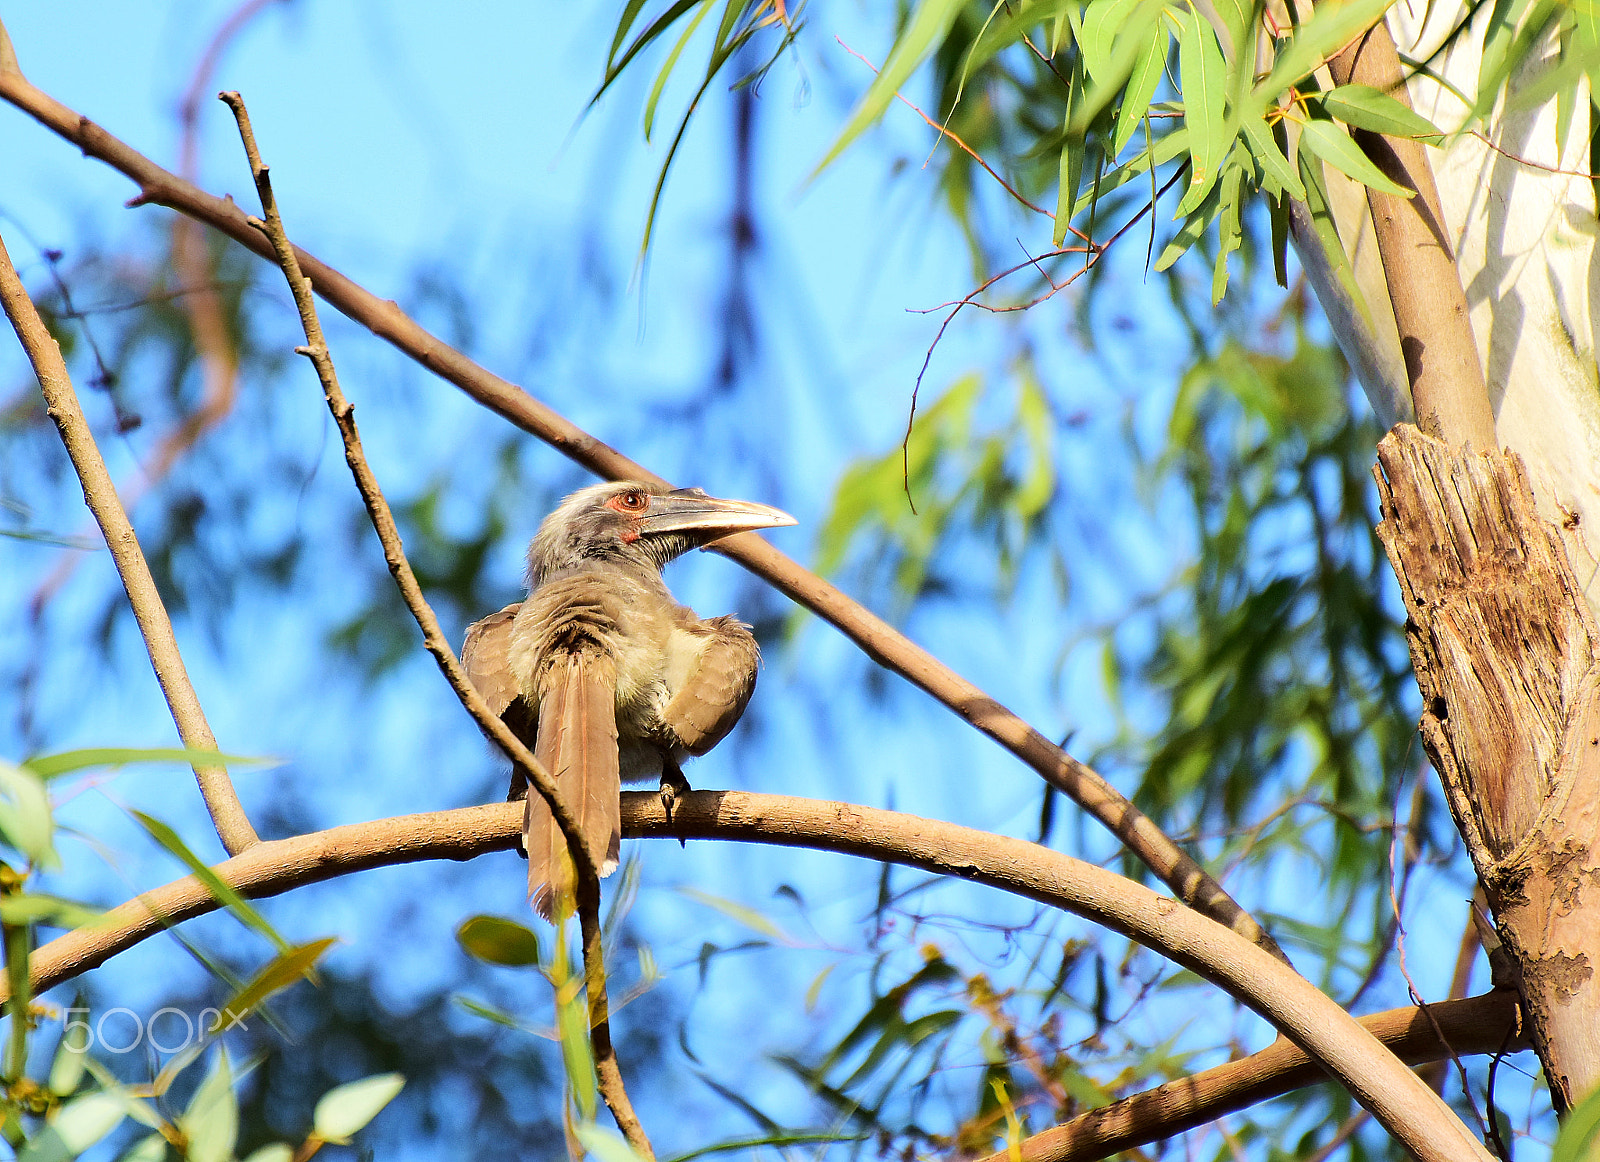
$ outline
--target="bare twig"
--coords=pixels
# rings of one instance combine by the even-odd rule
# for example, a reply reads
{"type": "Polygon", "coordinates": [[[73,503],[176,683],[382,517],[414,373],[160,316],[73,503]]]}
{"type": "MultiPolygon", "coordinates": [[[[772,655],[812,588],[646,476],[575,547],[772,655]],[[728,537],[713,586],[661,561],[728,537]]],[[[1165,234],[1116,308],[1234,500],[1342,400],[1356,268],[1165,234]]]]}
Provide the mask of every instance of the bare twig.
{"type": "Polygon", "coordinates": [[[648,1160],[654,1153],[626,1093],[610,1036],[599,918],[599,872],[575,818],[557,792],[553,778],[485,702],[464,673],[435,616],[406,557],[397,526],[363,451],[349,400],[344,396],[320,325],[309,280],[303,276],[279,215],[266,166],[261,160],[244,103],[236,91],[218,95],[234,113],[265,217],[252,223],[268,237],[291,289],[308,343],[295,351],[309,358],[321,382],[325,399],[343,440],[347,461],[402,597],[422,631],[424,642],[465,708],[548,803],[571,852],[577,875],[577,907],[582,933],[591,1042],[600,1091],[631,1148],[648,1160]]]}
{"type": "MultiPolygon", "coordinates": [[[[1039,845],[941,821],[851,804],[763,794],[702,791],[680,796],[670,819],[654,791],[622,794],[622,825],[626,837],[717,839],[828,850],[962,878],[1072,912],[1135,940],[1201,975],[1270,1021],[1313,1059],[1342,1084],[1398,1139],[1427,1162],[1488,1162],[1489,1156],[1443,1102],[1339,1005],[1286,966],[1238,934],[1127,878],[1039,845]]],[[[263,844],[215,869],[223,881],[249,897],[268,896],[360,869],[434,858],[464,859],[514,846],[522,808],[512,803],[388,819],[263,844]]],[[[103,925],[70,932],[38,950],[30,963],[38,992],[92,967],[168,925],[215,909],[220,905],[198,881],[189,876],[130,901],[109,913],[103,925]]],[[[1299,1052],[1283,1041],[1264,1052],[1293,1055],[1299,1052]]],[[[1435,1007],[1435,1014],[1455,1012],[1459,1002],[1435,1007]]]]}
{"type": "MultiPolygon", "coordinates": [[[[185,747],[216,752],[217,745],[187,672],[169,618],[144,555],[77,398],[59,348],[43,322],[0,241],[0,299],[38,378],[47,406],[79,478],[86,501],[101,530],[124,585],[152,665],[185,747]]],[[[212,763],[195,763],[193,770],[222,845],[235,856],[259,841],[239,801],[225,767],[212,763]]]]}
{"type": "MultiPolygon", "coordinates": [[[[795,563],[756,534],[739,534],[712,546],[835,626],[879,664],[899,674],[1002,745],[1101,822],[1185,902],[1283,958],[1271,936],[1200,865],[1097,772],[1070,755],[1013,712],[826,581],[795,563]]],[[[382,300],[302,249],[295,249],[301,267],[322,298],[482,404],[604,478],[665,483],[662,478],[618,452],[508,381],[489,372],[421,327],[392,301],[382,300]]],[[[0,69],[0,95],[85,152],[124,173],[140,187],[131,204],[162,204],[198,219],[269,259],[272,247],[231,200],[214,197],[171,174],[97,125],[31,85],[19,72],[0,69]]]]}

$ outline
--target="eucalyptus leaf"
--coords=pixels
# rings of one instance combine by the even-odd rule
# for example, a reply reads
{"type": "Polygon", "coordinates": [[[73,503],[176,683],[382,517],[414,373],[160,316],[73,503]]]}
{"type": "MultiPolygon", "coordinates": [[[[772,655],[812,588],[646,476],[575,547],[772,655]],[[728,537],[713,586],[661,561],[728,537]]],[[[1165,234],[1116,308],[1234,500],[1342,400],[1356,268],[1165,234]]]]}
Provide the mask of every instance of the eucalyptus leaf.
{"type": "Polygon", "coordinates": [[[961,0],[920,0],[873,82],[856,106],[833,145],[811,173],[813,178],[825,169],[869,126],[879,119],[897,92],[945,34],[961,7],[961,0]]]}
{"type": "Polygon", "coordinates": [[[1392,96],[1365,84],[1353,83],[1337,87],[1320,97],[1320,103],[1331,116],[1352,126],[1395,137],[1409,137],[1428,140],[1430,144],[1439,144],[1443,135],[1431,122],[1392,96]]]}
{"type": "Polygon", "coordinates": [[[256,973],[223,1007],[208,1034],[214,1034],[227,1028],[253,1011],[274,993],[295,983],[313,973],[315,964],[330,947],[337,942],[337,938],[329,937],[292,947],[281,953],[256,973]]]}
{"type": "Polygon", "coordinates": [[[1149,106],[1163,76],[1168,52],[1170,35],[1165,20],[1158,20],[1152,24],[1143,53],[1138,57],[1124,93],[1115,125],[1110,154],[1114,158],[1120,155],[1149,111],[1149,106]]]}
{"type": "Polygon", "coordinates": [[[22,765],[47,781],[62,775],[87,768],[147,763],[179,763],[192,766],[209,766],[246,765],[267,766],[276,765],[280,760],[270,758],[234,755],[206,748],[88,748],[29,758],[22,765]]]}
{"type": "Polygon", "coordinates": [[[56,928],[73,929],[93,926],[105,919],[104,911],[78,902],[50,895],[35,893],[20,893],[0,898],[0,919],[9,924],[25,924],[42,923],[56,928]]]}
{"type": "Polygon", "coordinates": [[[1379,19],[1396,0],[1346,0],[1342,3],[1319,4],[1311,19],[1298,26],[1287,45],[1278,52],[1270,74],[1252,90],[1256,116],[1322,64],[1328,56],[1336,52],[1379,19]]]}
{"type": "Polygon", "coordinates": [[[59,867],[59,860],[53,848],[54,824],[48,794],[43,780],[31,770],[0,760],[0,839],[41,869],[59,867]]]}
{"type": "Polygon", "coordinates": [[[1274,138],[1272,129],[1261,119],[1246,117],[1242,123],[1245,138],[1253,158],[1263,175],[1262,188],[1270,194],[1282,190],[1301,201],[1305,200],[1305,190],[1298,176],[1274,138]]]}
{"type": "Polygon", "coordinates": [[[1160,272],[1171,267],[1178,259],[1198,242],[1220,213],[1221,205],[1219,186],[1214,184],[1210,193],[1199,207],[1190,213],[1179,230],[1164,248],[1155,265],[1155,271],[1160,272]]]}
{"type": "Polygon", "coordinates": [[[313,1113],[313,1132],[324,1141],[339,1144],[347,1143],[353,1135],[362,1129],[398,1095],[405,1085],[405,1078],[395,1072],[372,1076],[340,1086],[328,1092],[318,1102],[313,1113]]]}
{"type": "Polygon", "coordinates": [[[1081,41],[1082,59],[1090,77],[1103,83],[1110,79],[1114,43],[1142,0],[1091,0],[1083,15],[1081,41]]]}
{"type": "Polygon", "coordinates": [[[1303,124],[1299,147],[1315,155],[1350,177],[1385,194],[1410,199],[1412,192],[1392,181],[1371,161],[1343,127],[1331,121],[1320,119],[1312,119],[1303,124]]]}
{"type": "Polygon", "coordinates": [[[125,1104],[119,1095],[101,1092],[95,1092],[72,1100],[63,1105],[49,1123],[17,1156],[18,1162],[62,1162],[76,1157],[100,1141],[121,1123],[125,1116],[125,1104]]]}
{"type": "Polygon", "coordinates": [[[280,953],[289,951],[291,946],[265,919],[256,909],[192,852],[168,825],[139,811],[131,811],[132,815],[153,838],[186,865],[218,902],[222,904],[241,922],[273,943],[280,953]]]}
{"type": "Polygon", "coordinates": [[[186,1162],[227,1162],[232,1156],[239,1129],[237,1098],[233,1090],[233,1080],[226,1050],[218,1046],[212,1065],[179,1121],[187,1142],[186,1162]]]}
{"type": "Polygon", "coordinates": [[[510,919],[489,915],[477,915],[466,920],[456,930],[456,938],[463,950],[476,959],[492,964],[507,966],[533,966],[539,963],[540,953],[537,935],[528,927],[510,919]]]}
{"type": "Polygon", "coordinates": [[[1220,175],[1220,168],[1227,155],[1232,134],[1225,113],[1226,66],[1214,32],[1200,11],[1192,7],[1182,20],[1179,37],[1180,78],[1184,103],[1184,123],[1190,134],[1192,164],[1186,192],[1177,209],[1179,215],[1190,213],[1208,196],[1220,175]]]}

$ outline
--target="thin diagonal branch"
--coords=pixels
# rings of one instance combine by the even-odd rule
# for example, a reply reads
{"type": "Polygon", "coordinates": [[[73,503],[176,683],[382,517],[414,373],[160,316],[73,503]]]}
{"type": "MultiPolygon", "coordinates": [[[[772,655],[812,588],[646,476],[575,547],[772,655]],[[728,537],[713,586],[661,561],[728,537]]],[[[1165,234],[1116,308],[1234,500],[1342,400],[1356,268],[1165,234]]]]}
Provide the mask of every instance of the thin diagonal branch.
{"type": "Polygon", "coordinates": [[[599,871],[576,821],[557,792],[553,778],[485,702],[462,669],[408,562],[395,520],[362,448],[351,405],[344,395],[320,325],[309,280],[303,276],[279,215],[266,164],[262,162],[243,100],[236,91],[218,95],[233,111],[263,209],[264,219],[252,221],[269,239],[298,308],[307,344],[295,350],[312,362],[345,448],[346,458],[402,597],[422,631],[424,643],[466,709],[549,804],[572,853],[577,881],[576,898],[582,936],[591,1044],[599,1088],[622,1133],[636,1154],[653,1160],[654,1152],[628,1097],[611,1039],[599,915],[599,871]]]}
{"type": "MultiPolygon", "coordinates": [[[[1097,772],[1070,755],[1013,712],[825,580],[808,571],[754,534],[739,534],[712,546],[839,629],[879,665],[898,673],[1018,757],[1105,826],[1186,904],[1212,917],[1286,961],[1273,939],[1196,861],[1097,772]]],[[[512,383],[489,372],[417,324],[392,301],[382,300],[302,249],[295,249],[300,266],[324,300],[485,406],[602,477],[664,483],[662,478],[590,435],[512,383]]],[[[31,85],[18,71],[0,69],[0,96],[85,152],[125,174],[140,187],[131,204],[157,203],[201,220],[266,258],[271,247],[231,200],[214,197],[179,179],[97,125],[31,85]]]]}
{"type": "MultiPolygon", "coordinates": [[[[1263,1016],[1352,1093],[1388,1131],[1426,1162],[1491,1162],[1487,1153],[1434,1092],[1334,1001],[1259,947],[1232,931],[1125,877],[1039,845],[954,824],[852,804],[765,794],[702,791],[680,796],[669,821],[658,794],[633,791],[622,795],[623,832],[629,838],[718,839],[828,850],[969,880],[1074,913],[1128,937],[1196,972],[1263,1016]]],[[[512,803],[380,820],[262,844],[214,869],[224,881],[247,897],[269,896],[366,868],[437,858],[463,859],[513,847],[521,822],[521,805],[512,803]]],[[[77,975],[170,925],[216,909],[220,905],[198,881],[189,876],[129,901],[108,913],[101,925],[68,933],[37,950],[30,963],[37,993],[77,975]]],[[[1454,1011],[1448,1002],[1434,1013],[1454,1011]]]]}
{"type": "MultiPolygon", "coordinates": [[[[86,502],[100,528],[123,583],[155,673],[185,747],[215,752],[218,748],[179,651],[172,625],[132,526],[78,400],[60,350],[37,311],[0,240],[0,300],[33,367],[52,417],[80,481],[86,502]]],[[[225,767],[219,764],[197,763],[193,767],[199,788],[222,844],[233,856],[260,842],[239,801],[225,767]]]]}

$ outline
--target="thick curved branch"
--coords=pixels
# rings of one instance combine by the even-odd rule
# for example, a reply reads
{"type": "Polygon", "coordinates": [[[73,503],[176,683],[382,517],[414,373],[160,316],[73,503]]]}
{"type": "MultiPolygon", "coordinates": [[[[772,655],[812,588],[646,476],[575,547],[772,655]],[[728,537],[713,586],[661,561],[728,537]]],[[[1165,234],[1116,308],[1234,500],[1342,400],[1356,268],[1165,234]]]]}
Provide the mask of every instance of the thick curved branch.
{"type": "MultiPolygon", "coordinates": [[[[218,748],[183,661],[168,615],[147,562],[76,395],[59,348],[38,313],[0,241],[0,299],[36,374],[52,418],[79,478],[86,502],[104,537],[126,591],[153,668],[185,747],[215,752],[218,748]]],[[[260,842],[239,801],[225,767],[214,763],[196,763],[192,769],[220,840],[232,856],[260,842]]]]}
{"type": "MultiPolygon", "coordinates": [[[[831,850],[965,878],[1075,913],[1137,941],[1201,975],[1264,1017],[1349,1090],[1388,1131],[1426,1162],[1489,1162],[1489,1155],[1435,1093],[1330,998],[1257,945],[1171,899],[1112,872],[1031,843],[944,822],[849,804],[752,793],[702,791],[681,797],[669,823],[658,795],[634,791],[623,795],[623,833],[630,837],[713,838],[831,850]]],[[[436,858],[462,859],[514,845],[522,810],[514,803],[382,820],[262,844],[214,869],[241,893],[260,898],[364,868],[436,858]]],[[[38,992],[59,984],[173,923],[216,909],[216,902],[192,876],[152,891],[111,911],[102,926],[70,932],[36,951],[30,969],[38,992]]]]}
{"type": "MultiPolygon", "coordinates": [[[[808,571],[754,534],[741,534],[713,546],[835,626],[879,664],[907,679],[1013,753],[1102,823],[1186,903],[1221,922],[1288,962],[1270,936],[1202,867],[1102,776],[1058,747],[1014,713],[826,581],[808,571]]],[[[611,478],[661,482],[661,478],[584,431],[513,384],[490,373],[422,328],[393,302],[380,299],[302,249],[296,248],[297,260],[318,294],[345,314],[490,409],[596,473],[611,478]]],[[[177,178],[95,124],[31,85],[19,72],[0,70],[0,96],[79,148],[123,173],[140,187],[131,204],[157,203],[203,221],[264,257],[273,258],[269,244],[231,200],[214,197],[177,178]]]]}
{"type": "MultiPolygon", "coordinates": [[[[1282,1037],[1262,1051],[1165,1084],[1093,1110],[1020,1142],[1021,1162],[1088,1162],[1171,1137],[1257,1103],[1327,1080],[1327,1074],[1302,1050],[1282,1037]]],[[[1359,1023],[1402,1061],[1416,1065],[1472,1054],[1494,1053],[1508,1047],[1507,1033],[1518,1023],[1517,998],[1511,990],[1498,990],[1484,995],[1430,1005],[1427,1012],[1411,1006],[1361,1017],[1359,1023]]],[[[994,1154],[981,1162],[1013,1162],[1018,1156],[1008,1151],[994,1154]]]]}
{"type": "Polygon", "coordinates": [[[552,777],[484,700],[460,665],[406,557],[397,525],[363,450],[351,405],[343,392],[320,324],[310,283],[302,274],[279,214],[267,167],[261,159],[244,103],[237,91],[219,94],[234,114],[265,217],[252,223],[267,236],[295,301],[307,343],[295,350],[312,362],[343,443],[347,461],[402,598],[422,632],[425,645],[463,705],[479,725],[495,741],[550,808],[572,853],[577,885],[575,893],[582,937],[590,1038],[599,1089],[631,1149],[643,1159],[652,1160],[655,1154],[628,1096],[611,1039],[599,911],[599,871],[575,817],[557,791],[552,777]]]}

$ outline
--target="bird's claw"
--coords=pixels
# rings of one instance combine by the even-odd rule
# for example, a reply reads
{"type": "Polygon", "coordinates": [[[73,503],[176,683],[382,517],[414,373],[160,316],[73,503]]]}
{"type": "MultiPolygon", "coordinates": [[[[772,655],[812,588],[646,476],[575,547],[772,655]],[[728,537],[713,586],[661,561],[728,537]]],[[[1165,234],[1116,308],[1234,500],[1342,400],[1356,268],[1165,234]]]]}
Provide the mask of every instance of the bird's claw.
{"type": "MultiPolygon", "coordinates": [[[[660,783],[659,793],[670,827],[672,823],[674,811],[680,797],[688,793],[692,789],[681,771],[673,767],[663,768],[660,783]]],[[[680,847],[686,847],[686,840],[680,836],[680,847]]]]}

